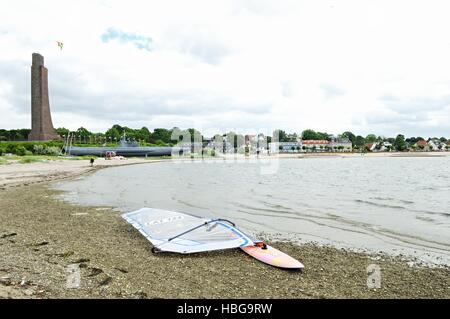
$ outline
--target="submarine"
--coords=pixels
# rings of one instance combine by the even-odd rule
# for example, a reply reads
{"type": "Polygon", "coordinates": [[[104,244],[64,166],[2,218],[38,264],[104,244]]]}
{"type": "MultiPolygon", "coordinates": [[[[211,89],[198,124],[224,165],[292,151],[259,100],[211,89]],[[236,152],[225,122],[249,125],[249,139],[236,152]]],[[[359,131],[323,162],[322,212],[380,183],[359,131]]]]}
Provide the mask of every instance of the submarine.
{"type": "Polygon", "coordinates": [[[77,147],[73,146],[69,143],[65,143],[63,150],[67,155],[77,156],[92,155],[92,156],[105,157],[108,152],[114,152],[117,156],[132,157],[142,156],[146,157],[151,156],[170,156],[173,154],[181,155],[184,153],[189,151],[189,148],[184,147],[141,147],[138,142],[134,141],[129,141],[124,137],[119,141],[119,146],[115,147],[77,147]]]}

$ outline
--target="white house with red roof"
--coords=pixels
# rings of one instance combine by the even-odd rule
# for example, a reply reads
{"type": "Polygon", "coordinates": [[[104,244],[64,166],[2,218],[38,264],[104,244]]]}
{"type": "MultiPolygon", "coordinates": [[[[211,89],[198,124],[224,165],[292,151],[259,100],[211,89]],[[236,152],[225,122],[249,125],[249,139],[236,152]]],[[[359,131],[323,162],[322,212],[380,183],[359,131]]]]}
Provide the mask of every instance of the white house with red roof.
{"type": "Polygon", "coordinates": [[[301,142],[303,151],[328,151],[331,149],[330,146],[330,141],[326,140],[302,140],[301,142]]]}
{"type": "Polygon", "coordinates": [[[332,138],[332,141],[324,140],[302,140],[302,150],[307,151],[330,151],[351,152],[352,150],[352,145],[351,141],[347,139],[337,138],[332,138]]]}

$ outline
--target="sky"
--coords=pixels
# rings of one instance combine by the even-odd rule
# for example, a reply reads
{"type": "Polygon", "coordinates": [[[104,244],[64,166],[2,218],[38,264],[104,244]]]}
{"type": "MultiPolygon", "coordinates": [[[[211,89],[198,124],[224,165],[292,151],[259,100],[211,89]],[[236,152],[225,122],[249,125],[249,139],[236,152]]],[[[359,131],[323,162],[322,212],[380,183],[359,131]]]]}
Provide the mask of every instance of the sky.
{"type": "Polygon", "coordinates": [[[398,0],[394,1],[342,0],[192,0],[188,1],[42,0],[0,0],[0,128],[30,128],[30,69],[32,52],[43,54],[49,73],[50,104],[54,126],[75,129],[82,126],[92,131],[103,131],[115,124],[133,127],[197,128],[207,135],[231,130],[248,134],[259,132],[270,133],[277,128],[298,133],[308,128],[338,134],[348,130],[361,135],[372,133],[384,136],[394,136],[399,133],[409,136],[450,136],[450,2],[446,0],[398,0]],[[57,40],[64,43],[62,51],[57,44],[57,40]]]}

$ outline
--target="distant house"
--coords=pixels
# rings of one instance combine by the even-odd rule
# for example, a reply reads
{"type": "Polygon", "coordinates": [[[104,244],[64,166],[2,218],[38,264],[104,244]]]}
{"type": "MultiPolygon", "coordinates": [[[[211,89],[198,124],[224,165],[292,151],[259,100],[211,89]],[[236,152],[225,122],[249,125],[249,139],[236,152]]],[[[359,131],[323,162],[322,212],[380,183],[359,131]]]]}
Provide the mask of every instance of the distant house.
{"type": "Polygon", "coordinates": [[[319,151],[325,152],[329,151],[352,152],[352,145],[351,141],[345,138],[332,138],[331,141],[325,140],[301,140],[302,147],[302,151],[311,151],[321,152],[319,151]]]}
{"type": "Polygon", "coordinates": [[[210,139],[205,148],[207,149],[214,150],[220,153],[230,153],[234,152],[234,149],[232,144],[225,140],[217,139],[219,140],[211,139],[210,139]]]}
{"type": "Polygon", "coordinates": [[[434,141],[431,139],[426,143],[428,143],[429,149],[433,151],[437,151],[439,150],[438,143],[434,141]]]}
{"type": "Polygon", "coordinates": [[[441,141],[442,140],[436,139],[431,139],[428,141],[428,145],[429,145],[431,150],[436,151],[442,151],[446,150],[446,143],[441,141]]]}
{"type": "Polygon", "coordinates": [[[270,149],[271,153],[286,152],[299,152],[301,149],[301,144],[298,142],[273,142],[271,143],[270,144],[270,149]]]}
{"type": "Polygon", "coordinates": [[[303,140],[301,141],[302,145],[302,151],[327,151],[331,150],[330,145],[330,141],[326,140],[303,140]]]}
{"type": "Polygon", "coordinates": [[[349,139],[345,138],[332,138],[331,142],[329,144],[330,149],[346,152],[351,152],[352,150],[352,143],[349,139]]]}
{"type": "Polygon", "coordinates": [[[371,152],[372,151],[375,152],[384,152],[389,151],[394,148],[393,147],[392,143],[391,143],[387,141],[380,141],[382,142],[377,142],[373,143],[371,152]]]}
{"type": "Polygon", "coordinates": [[[377,143],[366,143],[364,146],[367,151],[369,151],[373,152],[377,145],[377,143]]]}
{"type": "Polygon", "coordinates": [[[381,149],[384,151],[391,151],[389,150],[393,149],[393,144],[387,141],[383,141],[381,144],[381,149]]]}
{"type": "Polygon", "coordinates": [[[257,134],[259,135],[245,135],[245,147],[249,147],[249,151],[252,153],[258,153],[265,152],[268,148],[267,141],[265,135],[261,133],[257,134]]]}
{"type": "Polygon", "coordinates": [[[423,140],[421,140],[417,141],[414,145],[418,150],[428,151],[430,150],[430,146],[429,146],[427,141],[423,140]]]}
{"type": "Polygon", "coordinates": [[[256,135],[245,135],[245,144],[249,145],[250,144],[254,142],[256,142],[256,135]]]}

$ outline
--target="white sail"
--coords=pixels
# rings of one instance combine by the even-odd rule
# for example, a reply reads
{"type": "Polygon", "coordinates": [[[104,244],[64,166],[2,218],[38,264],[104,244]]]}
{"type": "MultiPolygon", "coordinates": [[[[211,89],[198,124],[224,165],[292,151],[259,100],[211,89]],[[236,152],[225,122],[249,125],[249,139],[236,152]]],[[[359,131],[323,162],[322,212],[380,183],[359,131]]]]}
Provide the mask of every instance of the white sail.
{"type": "Polygon", "coordinates": [[[121,215],[129,223],[143,234],[157,249],[161,251],[183,253],[191,253],[232,248],[250,246],[254,245],[254,241],[233,226],[229,221],[218,219],[208,219],[177,212],[148,208],[143,208],[136,211],[121,215]]]}

